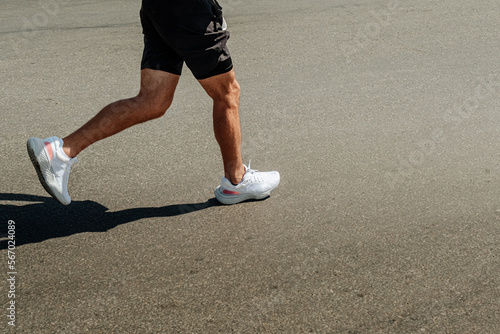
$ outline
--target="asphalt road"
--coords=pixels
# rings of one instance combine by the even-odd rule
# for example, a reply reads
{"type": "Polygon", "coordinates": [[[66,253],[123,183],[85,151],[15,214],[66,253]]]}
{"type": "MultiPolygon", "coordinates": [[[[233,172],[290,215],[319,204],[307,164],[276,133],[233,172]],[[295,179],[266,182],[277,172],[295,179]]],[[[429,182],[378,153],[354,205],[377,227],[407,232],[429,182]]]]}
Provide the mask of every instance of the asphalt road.
{"type": "MultiPolygon", "coordinates": [[[[138,14],[140,1],[2,0],[0,16],[0,108],[2,117],[0,139],[0,217],[5,237],[9,220],[15,221],[15,298],[9,298],[10,282],[2,278],[0,328],[7,333],[486,333],[500,333],[500,64],[500,0],[391,1],[347,0],[221,0],[232,36],[229,44],[243,91],[241,107],[244,159],[258,170],[279,170],[283,181],[269,199],[232,206],[218,206],[212,194],[223,173],[211,122],[211,102],[186,68],[171,108],[163,118],[133,128],[82,151],[69,179],[73,204],[61,207],[42,190],[24,147],[28,137],[66,136],[111,101],[132,96],[138,91],[142,38],[138,14]],[[15,300],[16,327],[8,326],[8,305],[15,300]]],[[[8,239],[0,240],[0,271],[8,278],[8,239]]]]}

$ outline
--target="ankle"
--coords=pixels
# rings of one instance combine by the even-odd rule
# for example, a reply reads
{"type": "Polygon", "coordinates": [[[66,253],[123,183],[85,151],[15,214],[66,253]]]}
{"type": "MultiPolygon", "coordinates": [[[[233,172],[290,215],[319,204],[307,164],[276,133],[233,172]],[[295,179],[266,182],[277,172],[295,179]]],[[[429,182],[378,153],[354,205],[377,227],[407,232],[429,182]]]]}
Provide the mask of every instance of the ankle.
{"type": "Polygon", "coordinates": [[[234,185],[238,185],[242,180],[246,172],[245,168],[242,164],[241,166],[231,173],[227,172],[225,173],[225,177],[234,185]]]}
{"type": "Polygon", "coordinates": [[[78,152],[68,143],[63,139],[62,138],[63,144],[62,148],[64,152],[69,158],[73,158],[77,156],[78,152]]]}

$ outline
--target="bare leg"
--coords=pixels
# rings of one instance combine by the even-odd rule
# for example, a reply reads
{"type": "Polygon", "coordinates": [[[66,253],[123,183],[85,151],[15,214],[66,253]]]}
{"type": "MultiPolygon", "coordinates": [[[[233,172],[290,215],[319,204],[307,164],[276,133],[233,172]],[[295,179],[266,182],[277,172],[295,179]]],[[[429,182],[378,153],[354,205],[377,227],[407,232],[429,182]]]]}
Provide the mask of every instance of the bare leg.
{"type": "Polygon", "coordinates": [[[115,102],[105,107],[95,116],[78,130],[63,139],[64,143],[63,149],[70,158],[74,157],[87,147],[100,140],[113,135],[134,125],[157,118],[162,116],[172,103],[174,93],[180,76],[165,72],[148,69],[141,70],[141,86],[139,94],[135,97],[115,102]]]}
{"type": "Polygon", "coordinates": [[[224,167],[225,177],[234,184],[238,183],[242,180],[245,170],[242,163],[241,150],[241,131],[239,115],[239,109],[240,87],[235,77],[234,69],[230,72],[199,81],[202,86],[208,94],[213,100],[213,123],[215,136],[221,151],[224,167]]]}

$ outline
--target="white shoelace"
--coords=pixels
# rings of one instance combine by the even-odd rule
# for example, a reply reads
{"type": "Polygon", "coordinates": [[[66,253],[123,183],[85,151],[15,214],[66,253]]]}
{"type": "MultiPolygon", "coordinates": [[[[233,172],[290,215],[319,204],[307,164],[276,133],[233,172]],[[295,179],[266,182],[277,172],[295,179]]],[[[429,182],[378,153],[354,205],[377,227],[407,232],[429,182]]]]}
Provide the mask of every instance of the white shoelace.
{"type": "Polygon", "coordinates": [[[251,164],[251,160],[250,160],[248,165],[246,168],[246,173],[244,174],[248,174],[247,178],[248,177],[250,181],[255,182],[263,182],[263,178],[259,175],[261,174],[256,172],[258,172],[258,170],[254,170],[250,168],[251,164]]]}

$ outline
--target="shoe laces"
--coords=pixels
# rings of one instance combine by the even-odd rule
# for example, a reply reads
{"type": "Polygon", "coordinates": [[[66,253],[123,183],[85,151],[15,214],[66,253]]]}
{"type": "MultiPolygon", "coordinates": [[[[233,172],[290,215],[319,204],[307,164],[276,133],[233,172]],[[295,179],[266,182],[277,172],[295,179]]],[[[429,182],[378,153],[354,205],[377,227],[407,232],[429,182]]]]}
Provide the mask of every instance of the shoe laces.
{"type": "Polygon", "coordinates": [[[261,173],[258,173],[258,170],[255,170],[250,168],[251,164],[251,160],[250,159],[248,166],[245,166],[246,168],[245,178],[252,182],[262,182],[264,181],[261,175],[261,173]]]}

